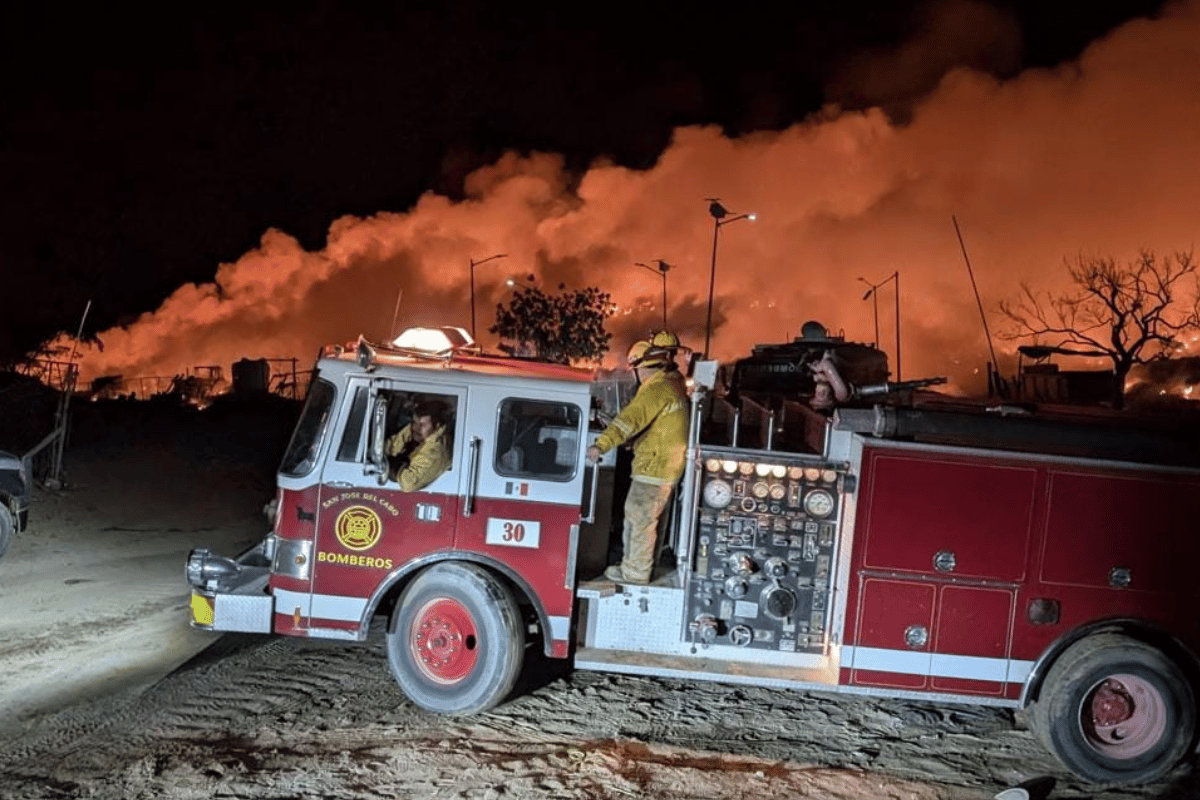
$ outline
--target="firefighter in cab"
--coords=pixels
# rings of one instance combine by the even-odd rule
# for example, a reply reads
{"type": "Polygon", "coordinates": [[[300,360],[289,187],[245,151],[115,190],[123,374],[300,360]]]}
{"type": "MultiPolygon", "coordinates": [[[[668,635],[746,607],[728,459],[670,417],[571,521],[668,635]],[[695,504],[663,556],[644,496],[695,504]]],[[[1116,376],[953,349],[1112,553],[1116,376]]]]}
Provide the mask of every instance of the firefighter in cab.
{"type": "Polygon", "coordinates": [[[445,412],[444,407],[436,401],[424,401],[414,409],[412,422],[388,440],[386,447],[387,455],[394,458],[393,476],[404,492],[421,490],[448,469],[451,462],[445,439],[446,435],[445,412]]]}
{"type": "Polygon", "coordinates": [[[588,450],[588,459],[594,463],[608,450],[632,442],[633,455],[631,483],[624,506],[623,557],[621,563],[606,568],[604,579],[627,584],[645,584],[650,581],[656,549],[659,521],[675,486],[684,472],[688,436],[689,412],[685,380],[674,359],[680,344],[678,337],[668,331],[660,331],[647,340],[635,342],[628,351],[627,360],[637,379],[638,389],[634,398],[613,420],[588,450]]]}

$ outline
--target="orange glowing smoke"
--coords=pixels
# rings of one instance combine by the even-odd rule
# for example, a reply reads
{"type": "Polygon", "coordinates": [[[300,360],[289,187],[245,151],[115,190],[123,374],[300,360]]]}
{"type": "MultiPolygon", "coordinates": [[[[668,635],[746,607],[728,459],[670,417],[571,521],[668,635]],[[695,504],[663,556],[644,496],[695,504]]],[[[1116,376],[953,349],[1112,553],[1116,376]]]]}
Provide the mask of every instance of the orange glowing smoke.
{"type": "MultiPolygon", "coordinates": [[[[398,327],[470,323],[468,260],[509,254],[476,269],[478,330],[486,346],[495,303],[507,297],[506,277],[533,272],[544,287],[596,285],[610,292],[623,311],[610,322],[617,351],[661,321],[661,281],[633,264],[663,258],[673,265],[667,285],[671,325],[696,349],[703,347],[713,228],[704,198],[716,196],[733,212],[757,211],[757,222],[741,221],[722,227],[717,262],[713,354],[727,360],[747,353],[754,343],[787,341],[811,318],[857,342],[874,339],[872,308],[859,277],[875,283],[900,272],[904,378],[947,374],[959,387],[980,390],[988,349],[950,216],[959,219],[993,332],[1002,327],[995,303],[1016,293],[1020,279],[1046,289],[1063,285],[1063,260],[1081,252],[1129,259],[1143,246],[1165,253],[1192,248],[1200,225],[1195,193],[1200,183],[1200,2],[1173,7],[1162,19],[1133,21],[1092,45],[1077,61],[1052,70],[1030,70],[1004,82],[966,68],[949,71],[902,125],[877,110],[840,114],[835,108],[786,130],[728,139],[715,127],[682,127],[651,170],[637,171],[598,163],[574,182],[555,155],[507,156],[467,177],[463,203],[426,193],[410,210],[333,221],[324,250],[307,253],[284,231],[268,230],[258,248],[219,268],[212,284],[185,286],[129,327],[103,331],[104,350],[84,350],[83,380],[105,374],[170,375],[196,364],[229,364],[243,357],[313,356],[323,343],[389,337],[399,294],[398,327]]],[[[895,362],[891,285],[879,290],[880,340],[895,362]]],[[[1014,361],[1002,354],[1002,370],[1012,373],[1014,361]]],[[[1005,355],[1016,343],[996,342],[1005,355]]]]}

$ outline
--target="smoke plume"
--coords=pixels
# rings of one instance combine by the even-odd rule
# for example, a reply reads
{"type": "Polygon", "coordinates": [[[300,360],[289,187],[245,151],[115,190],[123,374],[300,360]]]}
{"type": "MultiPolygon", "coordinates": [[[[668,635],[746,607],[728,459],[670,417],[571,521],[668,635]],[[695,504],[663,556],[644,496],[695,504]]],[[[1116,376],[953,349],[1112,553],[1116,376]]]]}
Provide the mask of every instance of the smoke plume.
{"type": "MultiPolygon", "coordinates": [[[[728,138],[716,127],[680,127],[653,167],[642,172],[598,162],[582,175],[569,175],[555,154],[509,155],[467,177],[463,201],[426,193],[410,209],[334,220],[324,249],[308,253],[285,231],[267,230],[259,247],[218,268],[212,284],[182,286],[157,309],[128,326],[102,332],[103,349],[84,348],[83,380],[106,374],[172,375],[202,364],[226,365],[241,358],[297,356],[306,363],[324,343],[388,338],[407,326],[470,325],[470,261],[507,253],[475,268],[476,311],[481,342],[489,348],[495,304],[507,299],[506,277],[531,274],[547,290],[593,285],[610,292],[621,309],[609,324],[616,352],[661,323],[661,280],[634,263],[663,259],[673,266],[667,278],[668,322],[692,348],[702,349],[715,233],[706,198],[718,197],[731,212],[756,212],[758,217],[721,226],[716,253],[713,355],[728,360],[746,354],[754,343],[788,341],[811,318],[854,341],[874,341],[877,299],[879,339],[896,375],[894,292],[899,290],[902,379],[946,374],[959,389],[979,391],[990,352],[951,217],[958,217],[993,335],[1002,324],[995,305],[1026,281],[1040,290],[1064,287],[1064,259],[1086,252],[1129,260],[1143,247],[1165,253],[1193,248],[1199,216],[1194,199],[1200,176],[1196,147],[1200,112],[1200,3],[1171,7],[1160,19],[1132,21],[1093,44],[1073,63],[1000,80],[969,68],[950,69],[900,124],[878,109],[842,113],[834,107],[785,130],[728,138]],[[866,283],[879,284],[896,272],[899,278],[865,301],[866,283]]],[[[1003,371],[1012,372],[1015,342],[996,341],[1003,371]]],[[[904,64],[925,65],[915,52],[904,52],[904,64]]]]}

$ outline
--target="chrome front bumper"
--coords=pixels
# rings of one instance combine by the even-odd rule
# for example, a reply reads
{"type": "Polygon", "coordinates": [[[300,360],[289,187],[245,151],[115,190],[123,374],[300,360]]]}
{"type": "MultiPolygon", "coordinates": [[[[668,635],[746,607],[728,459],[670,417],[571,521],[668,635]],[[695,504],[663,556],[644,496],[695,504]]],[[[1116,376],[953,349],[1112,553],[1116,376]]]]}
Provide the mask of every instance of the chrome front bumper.
{"type": "Polygon", "coordinates": [[[189,554],[186,569],[187,579],[192,588],[190,607],[190,625],[203,630],[231,632],[271,633],[273,628],[274,598],[268,591],[274,537],[269,537],[234,560],[214,555],[206,548],[197,548],[189,554]]]}

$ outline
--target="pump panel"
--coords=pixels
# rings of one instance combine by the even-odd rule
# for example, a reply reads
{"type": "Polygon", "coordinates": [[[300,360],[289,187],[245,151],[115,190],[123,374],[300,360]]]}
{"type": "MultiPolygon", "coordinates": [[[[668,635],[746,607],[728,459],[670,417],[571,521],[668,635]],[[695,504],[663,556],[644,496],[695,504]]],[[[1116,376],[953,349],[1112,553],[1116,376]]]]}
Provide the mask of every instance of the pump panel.
{"type": "Polygon", "coordinates": [[[835,570],[844,469],[820,462],[732,454],[714,450],[701,452],[703,468],[699,489],[698,528],[692,555],[685,638],[699,642],[787,652],[824,653],[828,640],[831,588],[835,570]]]}

